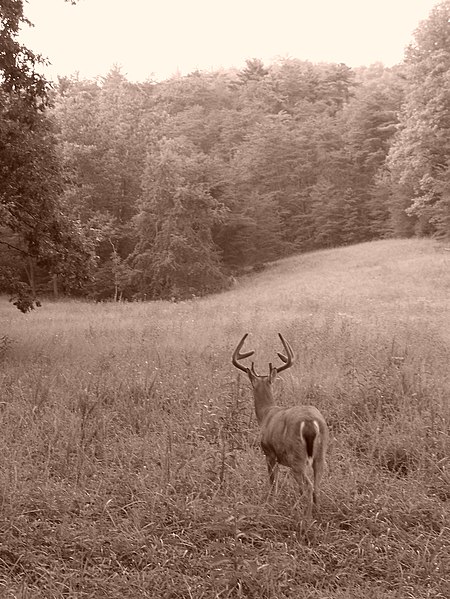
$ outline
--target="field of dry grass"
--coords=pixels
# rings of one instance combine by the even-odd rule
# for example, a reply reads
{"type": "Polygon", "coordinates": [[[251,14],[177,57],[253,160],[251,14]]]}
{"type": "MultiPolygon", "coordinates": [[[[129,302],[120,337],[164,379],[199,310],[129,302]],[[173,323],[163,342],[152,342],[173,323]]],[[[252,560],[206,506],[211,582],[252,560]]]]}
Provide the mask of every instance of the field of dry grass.
{"type": "Polygon", "coordinates": [[[78,598],[216,598],[413,599],[450,597],[450,544],[450,253],[431,240],[391,240],[291,257],[245,279],[228,293],[182,303],[90,304],[79,302],[50,303],[24,316],[3,299],[0,303],[0,596],[5,599],[78,598]],[[248,347],[256,350],[256,369],[263,372],[279,351],[278,330],[289,340],[297,356],[295,366],[281,375],[275,392],[280,404],[313,403],[329,421],[332,440],[322,495],[322,509],[315,522],[302,521],[303,503],[287,470],[283,474],[277,497],[268,504],[265,460],[260,449],[248,381],[231,366],[230,356],[239,338],[249,331],[248,347]]]}

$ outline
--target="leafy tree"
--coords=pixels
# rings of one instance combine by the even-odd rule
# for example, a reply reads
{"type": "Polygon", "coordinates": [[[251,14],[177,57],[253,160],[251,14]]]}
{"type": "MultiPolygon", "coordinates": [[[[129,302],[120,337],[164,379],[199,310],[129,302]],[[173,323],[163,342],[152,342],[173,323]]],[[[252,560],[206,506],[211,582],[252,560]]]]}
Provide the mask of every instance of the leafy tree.
{"type": "Polygon", "coordinates": [[[403,98],[403,84],[400,69],[389,69],[377,64],[357,72],[356,80],[358,84],[353,96],[336,119],[341,132],[341,146],[339,151],[342,155],[341,166],[345,163],[344,176],[333,180],[339,182],[343,198],[347,198],[345,205],[348,209],[348,197],[352,198],[351,202],[355,203],[351,225],[353,232],[347,236],[346,243],[368,239],[385,234],[388,225],[389,213],[386,204],[386,196],[377,187],[378,175],[385,162],[392,138],[397,129],[398,114],[403,98]]]}
{"type": "Polygon", "coordinates": [[[134,255],[135,281],[142,297],[157,298],[180,298],[212,291],[225,285],[225,277],[220,266],[219,256],[212,237],[212,230],[223,214],[221,204],[217,197],[220,181],[214,162],[196,149],[194,145],[183,137],[171,140],[163,139],[156,150],[148,154],[143,180],[143,195],[136,223],[137,232],[139,240],[134,255]]]}
{"type": "Polygon", "coordinates": [[[221,251],[222,262],[233,271],[238,272],[244,267],[260,264],[277,258],[286,253],[286,245],[283,239],[283,227],[279,209],[274,194],[256,190],[249,192],[244,202],[234,202],[228,198],[224,198],[228,211],[225,216],[213,230],[213,239],[221,251]]]}
{"type": "Polygon", "coordinates": [[[43,59],[19,43],[17,37],[20,25],[28,22],[23,13],[23,2],[19,0],[1,0],[0,7],[0,215],[2,225],[2,247],[15,250],[16,259],[8,270],[1,273],[1,284],[3,290],[13,295],[15,305],[24,312],[34,308],[36,293],[34,272],[36,266],[44,267],[54,273],[59,263],[81,278],[87,276],[85,268],[86,261],[80,258],[84,251],[82,240],[77,234],[77,230],[61,213],[59,199],[62,188],[61,172],[52,125],[45,112],[50,103],[50,88],[48,82],[37,71],[43,59]],[[28,282],[23,280],[22,273],[28,267],[28,282]],[[15,244],[9,242],[11,235],[15,236],[15,244]]]}
{"type": "Polygon", "coordinates": [[[270,84],[278,100],[278,112],[283,111],[295,116],[298,120],[303,120],[319,113],[326,113],[334,115],[348,102],[352,94],[354,74],[351,69],[342,64],[314,64],[310,62],[291,58],[278,61],[270,68],[269,77],[270,84]]]}
{"type": "Polygon", "coordinates": [[[71,205],[77,209],[82,219],[87,219],[97,212],[107,213],[121,223],[127,223],[136,212],[135,203],[140,194],[140,177],[142,172],[146,133],[142,128],[143,112],[145,108],[146,94],[127,82],[119,69],[115,68],[100,83],[75,79],[65,81],[56,100],[55,114],[60,127],[60,137],[67,179],[66,191],[71,194],[71,205]]]}
{"type": "Polygon", "coordinates": [[[450,235],[448,228],[448,173],[450,154],[450,29],[450,0],[444,0],[435,6],[428,19],[421,23],[415,34],[415,41],[407,50],[405,64],[405,73],[407,86],[405,102],[400,115],[400,127],[390,150],[387,165],[391,174],[392,185],[397,191],[397,198],[393,197],[397,212],[404,210],[412,217],[416,232],[422,234],[436,232],[446,236],[450,235]]]}
{"type": "Polygon", "coordinates": [[[277,256],[276,252],[284,245],[283,254],[289,247],[299,246],[303,237],[302,222],[304,218],[305,198],[310,188],[316,181],[316,173],[317,159],[314,129],[311,122],[303,125],[297,124],[293,118],[285,113],[274,116],[266,116],[264,120],[256,125],[246,141],[241,144],[235,154],[232,164],[232,175],[234,182],[234,194],[241,198],[257,197],[264,198],[265,203],[270,200],[273,207],[272,212],[281,222],[279,229],[283,236],[274,247],[272,259],[277,256]]]}
{"type": "Polygon", "coordinates": [[[96,299],[117,298],[127,296],[126,281],[126,258],[134,249],[135,241],[131,220],[137,211],[137,201],[141,194],[141,180],[146,150],[148,116],[146,111],[151,97],[151,89],[128,83],[118,68],[114,68],[100,81],[86,81],[76,78],[61,80],[54,113],[60,125],[59,137],[65,175],[64,200],[65,211],[80,222],[86,238],[90,239],[97,259],[91,282],[86,288],[88,295],[96,299]]]}

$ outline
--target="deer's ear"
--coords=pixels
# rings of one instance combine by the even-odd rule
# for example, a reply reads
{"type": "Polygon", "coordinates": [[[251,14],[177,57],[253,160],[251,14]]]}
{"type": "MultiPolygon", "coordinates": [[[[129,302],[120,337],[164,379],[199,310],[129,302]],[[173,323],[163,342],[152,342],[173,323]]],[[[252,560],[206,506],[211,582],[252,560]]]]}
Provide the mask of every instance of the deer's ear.
{"type": "Polygon", "coordinates": [[[256,383],[258,379],[258,375],[255,374],[257,373],[252,372],[252,371],[249,367],[247,370],[248,377],[253,387],[255,387],[256,383]]]}
{"type": "Polygon", "coordinates": [[[278,372],[276,367],[272,367],[272,363],[268,366],[270,367],[269,377],[269,382],[272,383],[273,383],[276,378],[278,372]]]}

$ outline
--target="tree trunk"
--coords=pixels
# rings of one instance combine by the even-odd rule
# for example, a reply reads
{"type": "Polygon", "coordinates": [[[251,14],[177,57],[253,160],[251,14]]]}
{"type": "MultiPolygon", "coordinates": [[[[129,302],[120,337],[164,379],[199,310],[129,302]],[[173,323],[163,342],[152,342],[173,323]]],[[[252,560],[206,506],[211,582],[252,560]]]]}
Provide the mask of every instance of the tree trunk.
{"type": "Polygon", "coordinates": [[[29,282],[29,284],[33,298],[37,297],[36,296],[35,274],[34,269],[34,264],[32,256],[28,256],[28,267],[26,270],[29,282]]]}
{"type": "Polygon", "coordinates": [[[55,274],[52,275],[53,294],[53,295],[55,299],[58,298],[58,282],[57,275],[55,274]]]}

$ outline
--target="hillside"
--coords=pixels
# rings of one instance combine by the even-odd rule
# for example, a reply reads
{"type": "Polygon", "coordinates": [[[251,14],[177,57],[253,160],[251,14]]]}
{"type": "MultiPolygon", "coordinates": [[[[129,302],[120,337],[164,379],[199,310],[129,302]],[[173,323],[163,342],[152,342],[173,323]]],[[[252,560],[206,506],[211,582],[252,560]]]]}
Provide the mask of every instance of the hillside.
{"type": "Polygon", "coordinates": [[[271,264],[265,271],[245,277],[226,293],[181,303],[91,304],[73,301],[50,303],[24,316],[5,301],[0,302],[0,425],[1,536],[0,543],[0,586],[4,597],[204,598],[217,597],[346,599],[439,598],[449,597],[450,543],[449,408],[450,384],[450,252],[432,240],[381,241],[300,255],[271,264]],[[255,367],[262,373],[276,357],[279,330],[290,342],[297,356],[294,366],[280,376],[275,388],[281,404],[312,403],[327,417],[332,435],[321,510],[314,522],[305,522],[302,501],[288,471],[284,471],[276,499],[267,504],[267,473],[258,438],[249,382],[231,366],[231,354],[242,334],[249,331],[248,347],[255,350],[255,367]]]}

